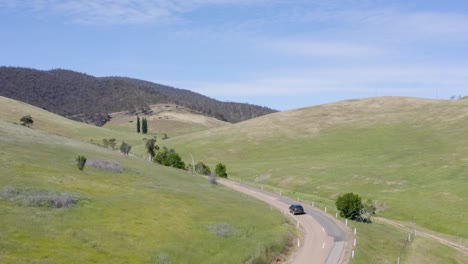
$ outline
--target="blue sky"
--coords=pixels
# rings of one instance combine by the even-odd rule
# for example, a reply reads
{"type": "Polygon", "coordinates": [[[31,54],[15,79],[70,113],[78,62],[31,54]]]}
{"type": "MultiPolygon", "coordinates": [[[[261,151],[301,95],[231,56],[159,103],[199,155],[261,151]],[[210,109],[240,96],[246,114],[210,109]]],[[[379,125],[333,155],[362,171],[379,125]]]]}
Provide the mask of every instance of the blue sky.
{"type": "Polygon", "coordinates": [[[96,76],[128,76],[187,89],[224,101],[246,102],[284,110],[353,98],[391,95],[446,99],[453,95],[468,95],[468,1],[447,1],[321,0],[149,0],[24,0],[20,1],[0,0],[0,65],[28,67],[46,70],[56,68],[70,69],[96,76]]]}

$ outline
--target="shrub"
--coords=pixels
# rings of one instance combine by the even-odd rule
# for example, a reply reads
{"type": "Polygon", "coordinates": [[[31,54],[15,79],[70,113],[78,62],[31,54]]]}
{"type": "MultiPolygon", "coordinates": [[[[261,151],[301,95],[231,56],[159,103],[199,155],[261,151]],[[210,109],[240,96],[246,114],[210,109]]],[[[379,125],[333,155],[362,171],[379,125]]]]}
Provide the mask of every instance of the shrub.
{"type": "Polygon", "coordinates": [[[226,165],[222,164],[223,163],[218,163],[216,166],[215,171],[218,176],[223,178],[227,178],[228,176],[227,172],[226,171],[226,165]]]}
{"type": "Polygon", "coordinates": [[[126,143],[127,142],[122,142],[119,148],[121,152],[125,155],[128,155],[132,147],[132,146],[126,143]]]}
{"type": "Polygon", "coordinates": [[[347,193],[343,195],[340,195],[337,199],[335,203],[338,211],[340,211],[340,215],[343,217],[350,219],[356,219],[360,218],[360,211],[362,207],[362,205],[361,198],[356,194],[351,193],[347,193]]]}
{"type": "Polygon", "coordinates": [[[74,206],[78,203],[79,199],[75,197],[68,193],[60,193],[44,190],[26,189],[22,190],[10,186],[6,187],[0,195],[0,197],[11,202],[24,206],[35,207],[60,208],[66,208],[74,206]]]}
{"type": "Polygon", "coordinates": [[[82,156],[78,156],[76,159],[77,163],[77,166],[79,170],[83,170],[86,163],[86,157],[82,156]]]}
{"type": "Polygon", "coordinates": [[[31,116],[30,115],[26,115],[24,116],[20,119],[21,125],[29,127],[32,126],[34,122],[31,116]]]}
{"type": "Polygon", "coordinates": [[[205,175],[209,175],[211,174],[211,170],[210,170],[209,166],[205,165],[202,161],[198,162],[195,166],[195,171],[199,174],[205,175]]]}
{"type": "Polygon", "coordinates": [[[154,162],[161,164],[161,165],[175,167],[173,168],[185,169],[185,164],[182,160],[179,154],[174,151],[173,149],[169,150],[165,147],[163,147],[163,149],[159,151],[158,152],[155,156],[154,158],[154,162]]]}
{"type": "Polygon", "coordinates": [[[121,173],[124,169],[124,168],[121,164],[116,161],[112,160],[96,160],[92,159],[87,161],[86,165],[94,168],[108,171],[121,173]]]}

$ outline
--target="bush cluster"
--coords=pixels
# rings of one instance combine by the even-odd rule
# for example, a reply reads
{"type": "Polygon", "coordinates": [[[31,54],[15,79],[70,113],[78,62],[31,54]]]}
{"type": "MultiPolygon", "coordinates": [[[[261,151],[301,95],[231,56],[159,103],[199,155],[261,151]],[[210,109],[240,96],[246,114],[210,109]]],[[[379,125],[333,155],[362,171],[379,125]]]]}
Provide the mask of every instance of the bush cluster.
{"type": "Polygon", "coordinates": [[[119,162],[112,160],[99,160],[91,159],[87,161],[86,165],[94,168],[108,171],[121,173],[122,171],[123,173],[124,168],[119,162]]]}
{"type": "Polygon", "coordinates": [[[185,164],[178,153],[176,153],[174,149],[170,149],[170,150],[165,147],[162,148],[162,149],[158,151],[154,158],[154,162],[155,162],[162,165],[181,169],[185,169],[185,164]]]}
{"type": "Polygon", "coordinates": [[[66,208],[74,206],[78,203],[79,199],[75,197],[68,193],[59,193],[51,191],[46,190],[28,189],[18,189],[14,187],[10,186],[4,189],[0,195],[0,197],[11,202],[24,206],[35,207],[58,208],[66,208]]]}

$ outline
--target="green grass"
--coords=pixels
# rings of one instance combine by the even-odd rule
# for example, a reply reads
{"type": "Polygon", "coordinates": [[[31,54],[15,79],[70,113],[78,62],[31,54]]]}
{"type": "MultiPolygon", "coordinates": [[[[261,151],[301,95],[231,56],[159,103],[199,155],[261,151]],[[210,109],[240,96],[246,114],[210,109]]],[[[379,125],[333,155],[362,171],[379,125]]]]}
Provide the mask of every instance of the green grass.
{"type": "MultiPolygon", "coordinates": [[[[230,177],[258,184],[263,184],[331,201],[338,194],[348,192],[358,193],[365,199],[371,199],[378,202],[380,216],[406,221],[431,230],[463,238],[468,238],[468,191],[466,187],[466,176],[468,172],[468,101],[439,101],[405,98],[375,98],[362,100],[348,101],[275,114],[233,125],[170,140],[169,145],[182,153],[191,153],[195,158],[213,166],[219,162],[225,163],[230,177]]],[[[182,157],[187,160],[191,156],[182,157]]]]}
{"type": "Polygon", "coordinates": [[[21,206],[0,198],[0,263],[69,263],[73,262],[92,263],[240,263],[252,257],[261,257],[263,248],[278,247],[289,237],[293,228],[281,213],[272,210],[263,203],[220,186],[211,186],[207,179],[196,177],[183,171],[162,167],[136,158],[126,157],[106,149],[48,133],[0,121],[0,190],[10,185],[20,189],[36,189],[62,193],[67,192],[81,199],[75,207],[58,209],[21,206]],[[77,170],[75,157],[82,154],[89,159],[101,159],[114,160],[126,167],[123,173],[115,173],[87,167],[82,171],[77,170]],[[231,231],[227,236],[220,235],[209,228],[214,225],[228,226],[231,231]]]}
{"type": "MultiPolygon", "coordinates": [[[[437,101],[407,98],[378,98],[349,101],[269,115],[245,122],[160,141],[159,145],[176,149],[186,162],[191,161],[191,155],[212,167],[219,162],[226,163],[229,177],[277,191],[296,199],[299,195],[301,200],[315,201],[320,208],[328,206],[328,212],[334,215],[334,199],[339,193],[354,192],[378,202],[379,216],[400,220],[415,226],[447,234],[464,241],[468,238],[468,224],[467,220],[468,196],[466,185],[468,146],[468,101],[437,101]]],[[[61,186],[52,190],[61,192],[68,191],[65,187],[71,184],[77,195],[88,197],[90,202],[106,201],[106,205],[121,203],[129,210],[137,204],[127,204],[128,197],[114,203],[101,197],[104,193],[127,191],[153,197],[148,192],[131,187],[133,182],[139,182],[138,188],[164,183],[165,177],[155,176],[162,172],[171,178],[171,187],[172,194],[195,188],[193,182],[187,182],[182,175],[159,167],[157,173],[148,163],[124,158],[98,147],[70,141],[66,151],[53,135],[47,135],[44,149],[33,158],[13,145],[0,146],[0,153],[14,153],[3,157],[1,172],[10,170],[8,180],[23,182],[25,176],[16,176],[17,172],[26,173],[28,181],[18,187],[61,186]],[[82,174],[69,173],[69,167],[77,168],[73,158],[83,154],[89,158],[112,157],[128,167],[121,181],[112,173],[88,169],[82,174]],[[75,184],[91,172],[98,182],[86,180],[86,188],[75,184]],[[30,176],[37,170],[46,175],[38,178],[30,176]],[[73,148],[81,149],[80,153],[66,154],[73,148]],[[59,159],[55,155],[60,156],[60,162],[52,165],[49,160],[59,159]],[[171,175],[178,175],[185,180],[173,181],[179,177],[171,175]],[[30,160],[35,166],[25,166],[30,160]],[[135,167],[134,161],[143,164],[135,167]]],[[[425,262],[444,263],[443,259],[463,263],[464,259],[459,253],[438,243],[421,239],[405,247],[406,233],[388,225],[376,223],[359,226],[359,239],[355,261],[361,263],[395,263],[398,255],[402,255],[402,263],[421,263],[425,262]]],[[[21,104],[1,101],[0,115],[12,122],[17,122],[22,115],[31,114],[36,122],[33,127],[80,140],[111,138],[124,139],[134,145],[133,151],[140,155],[145,154],[141,136],[115,126],[116,131],[79,124],[21,104]]],[[[179,251],[174,242],[166,243],[138,261],[183,263],[194,256],[184,257],[187,251],[193,251],[192,245],[179,251]]],[[[192,223],[201,223],[187,228],[197,233],[209,232],[207,226],[230,223],[242,224],[241,220],[226,221],[219,219],[203,222],[206,217],[194,218],[192,223]]],[[[265,241],[263,246],[253,247],[243,255],[260,254],[285,238],[283,237],[265,241]]],[[[246,223],[241,228],[234,224],[237,237],[257,229],[246,223]]],[[[202,248],[224,249],[232,245],[214,243],[202,248]]],[[[206,187],[208,191],[219,190],[215,194],[208,192],[205,197],[223,194],[228,190],[206,187]]],[[[40,139],[40,134],[29,135],[31,143],[40,139]]],[[[186,201],[192,201],[194,197],[184,196],[186,201]]],[[[88,234],[95,234],[98,230],[88,230],[88,234]]],[[[12,134],[19,135],[27,130],[21,130],[12,134]]],[[[1,233],[0,241],[4,241],[5,233],[1,233]]],[[[121,234],[111,239],[121,240],[121,234]]],[[[131,242],[141,239],[133,236],[131,242]]],[[[243,210],[235,214],[248,214],[243,210]]],[[[129,224],[133,220],[123,217],[129,224]]],[[[175,239],[187,240],[186,236],[175,239]]],[[[129,258],[120,255],[120,260],[129,258]]],[[[281,227],[279,233],[286,234],[281,227]]],[[[4,180],[0,185],[10,183],[4,180]]],[[[98,241],[94,237],[88,241],[98,241]]],[[[0,201],[2,211],[4,202],[0,201]]]]}

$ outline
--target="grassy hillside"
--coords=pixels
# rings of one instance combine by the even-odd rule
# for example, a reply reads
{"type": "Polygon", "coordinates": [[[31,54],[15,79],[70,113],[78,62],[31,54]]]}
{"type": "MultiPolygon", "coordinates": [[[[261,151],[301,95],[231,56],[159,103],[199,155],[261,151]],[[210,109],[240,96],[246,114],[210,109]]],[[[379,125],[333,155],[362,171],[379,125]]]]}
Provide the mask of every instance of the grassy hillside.
{"type": "Polygon", "coordinates": [[[358,100],[352,100],[268,115],[241,123],[170,140],[171,146],[185,153],[191,153],[198,159],[213,165],[220,161],[226,163],[231,177],[278,187],[327,199],[332,199],[341,193],[354,192],[377,202],[379,215],[410,222],[440,232],[468,239],[468,190],[466,184],[468,172],[468,100],[442,101],[411,98],[384,97],[358,100]]]}
{"type": "Polygon", "coordinates": [[[171,137],[198,132],[212,128],[220,127],[229,124],[229,123],[210,117],[194,113],[189,109],[172,104],[159,104],[157,105],[150,105],[148,113],[143,113],[119,112],[110,114],[111,118],[112,119],[103,126],[112,130],[125,131],[131,133],[135,133],[136,129],[136,124],[137,114],[141,117],[146,117],[148,122],[149,132],[156,133],[159,139],[162,139],[164,134],[166,134],[171,137]]]}
{"type": "Polygon", "coordinates": [[[73,71],[60,69],[45,71],[26,68],[0,66],[0,95],[18,100],[46,109],[51,112],[73,119],[102,126],[108,121],[108,113],[142,109],[152,104],[161,104],[172,103],[186,107],[197,113],[234,123],[277,111],[268,108],[244,103],[222,102],[191,91],[141,80],[121,77],[97,77],[73,71]]]}
{"type": "Polygon", "coordinates": [[[261,203],[220,186],[210,186],[208,180],[190,175],[183,171],[162,167],[136,158],[126,157],[110,150],[57,135],[62,133],[80,137],[80,130],[87,136],[102,133],[76,124],[78,131],[69,126],[75,123],[64,119],[42,121],[40,112],[30,113],[40,121],[32,129],[0,120],[0,210],[0,263],[7,263],[147,263],[241,263],[252,257],[261,257],[266,248],[278,249],[289,235],[292,228],[284,216],[261,203]],[[7,197],[10,189],[17,190],[20,195],[33,194],[26,197],[29,202],[39,199],[35,195],[40,192],[51,192],[68,193],[79,199],[78,205],[70,208],[52,208],[28,206],[17,202],[19,197],[7,197]],[[77,155],[84,155],[90,160],[112,160],[124,166],[124,171],[119,173],[87,167],[82,172],[77,169],[75,159],[77,155]],[[53,134],[38,129],[43,128],[53,131],[55,126],[57,133],[53,134]]]}

